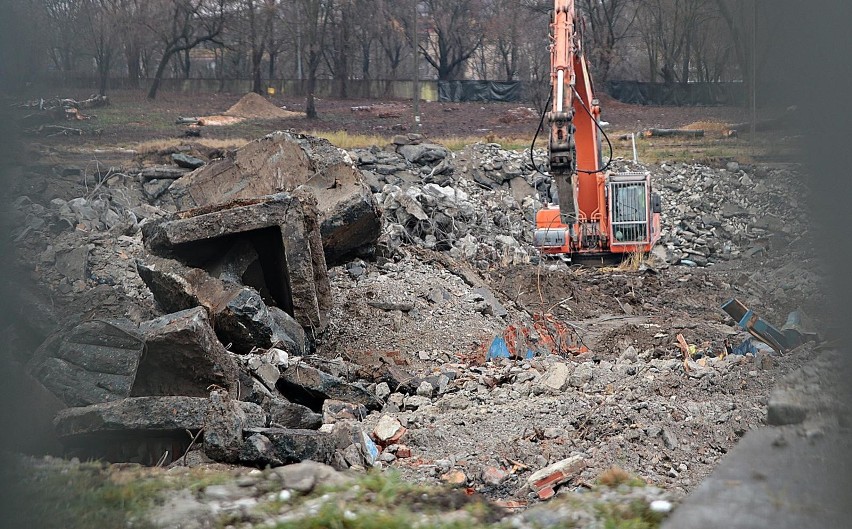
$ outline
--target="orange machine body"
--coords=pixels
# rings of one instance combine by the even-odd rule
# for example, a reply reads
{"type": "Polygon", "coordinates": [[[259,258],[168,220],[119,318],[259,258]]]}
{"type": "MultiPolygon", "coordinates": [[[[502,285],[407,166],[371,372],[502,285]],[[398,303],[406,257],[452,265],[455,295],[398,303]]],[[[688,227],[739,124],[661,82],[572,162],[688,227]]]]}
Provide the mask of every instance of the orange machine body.
{"type": "Polygon", "coordinates": [[[549,135],[549,171],[559,193],[559,205],[549,205],[538,212],[536,218],[536,244],[544,254],[601,255],[650,251],[660,235],[660,210],[659,197],[651,192],[650,176],[640,173],[614,174],[607,172],[602,161],[600,120],[601,108],[594,96],[594,87],[583,52],[573,0],[554,0],[554,17],[551,26],[551,105],[548,113],[549,135]]]}

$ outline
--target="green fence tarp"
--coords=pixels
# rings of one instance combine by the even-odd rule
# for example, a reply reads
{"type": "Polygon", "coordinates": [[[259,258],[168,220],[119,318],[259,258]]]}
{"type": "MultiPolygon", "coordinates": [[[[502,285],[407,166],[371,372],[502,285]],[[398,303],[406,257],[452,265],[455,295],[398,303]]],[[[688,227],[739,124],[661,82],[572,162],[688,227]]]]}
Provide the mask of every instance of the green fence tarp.
{"type": "Polygon", "coordinates": [[[487,101],[510,102],[522,101],[524,93],[522,83],[517,81],[504,82],[488,81],[462,80],[464,81],[438,81],[438,101],[447,102],[487,101]]]}
{"type": "Polygon", "coordinates": [[[633,81],[607,81],[606,90],[610,96],[619,101],[631,104],[666,106],[737,106],[745,103],[747,94],[743,83],[728,82],[724,83],[690,83],[686,84],[674,83],[652,83],[633,81]]]}

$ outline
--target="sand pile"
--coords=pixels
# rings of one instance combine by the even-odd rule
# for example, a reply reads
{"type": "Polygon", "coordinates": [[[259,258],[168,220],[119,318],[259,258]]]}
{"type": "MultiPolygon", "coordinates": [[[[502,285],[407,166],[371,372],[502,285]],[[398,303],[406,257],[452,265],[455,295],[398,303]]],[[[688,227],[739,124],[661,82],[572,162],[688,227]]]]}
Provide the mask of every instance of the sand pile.
{"type": "Polygon", "coordinates": [[[251,92],[247,94],[225,112],[224,116],[239,117],[249,119],[274,119],[302,117],[302,113],[289,111],[279,108],[259,94],[251,92]]]}

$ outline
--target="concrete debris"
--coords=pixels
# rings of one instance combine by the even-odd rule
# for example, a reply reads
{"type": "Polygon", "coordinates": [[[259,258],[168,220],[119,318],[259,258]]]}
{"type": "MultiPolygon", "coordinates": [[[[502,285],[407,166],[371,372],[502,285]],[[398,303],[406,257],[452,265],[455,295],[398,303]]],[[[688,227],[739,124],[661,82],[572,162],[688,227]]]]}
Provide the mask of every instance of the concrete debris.
{"type": "Polygon", "coordinates": [[[302,404],[316,411],[320,411],[326,398],[362,405],[369,410],[376,410],[382,408],[382,403],[372,394],[361,386],[343,381],[339,378],[302,363],[300,364],[292,364],[286,369],[282,371],[278,386],[283,395],[293,402],[302,404]]]}
{"type": "Polygon", "coordinates": [[[208,388],[213,384],[229,390],[237,390],[237,365],[218,340],[210,324],[206,310],[201,307],[191,309],[171,314],[144,323],[139,327],[145,338],[146,350],[139,365],[132,391],[132,396],[176,395],[201,397],[209,394],[208,388]]]}
{"type": "Polygon", "coordinates": [[[368,410],[363,405],[331,399],[327,399],[323,402],[322,409],[322,422],[325,424],[333,424],[341,420],[350,421],[361,421],[367,416],[368,410]]]}
{"type": "Polygon", "coordinates": [[[323,423],[323,415],[315,412],[305,406],[287,401],[280,398],[274,398],[266,405],[264,405],[264,410],[269,414],[269,422],[271,426],[280,428],[301,429],[318,429],[323,423]]]}
{"type": "Polygon", "coordinates": [[[586,466],[585,459],[581,456],[577,455],[562,460],[535,472],[527,478],[527,482],[540,499],[550,499],[555,493],[555,489],[578,475],[586,466]]]}
{"type": "Polygon", "coordinates": [[[193,266],[203,267],[217,256],[226,255],[229,249],[243,239],[251,243],[258,255],[258,273],[250,280],[244,273],[242,278],[246,283],[273,299],[278,307],[291,314],[304,327],[321,331],[326,325],[326,311],[330,304],[325,258],[322,252],[313,199],[304,193],[282,194],[185,212],[169,220],[145,226],[144,235],[146,246],[154,253],[166,256],[175,256],[193,266]]]}
{"type": "Polygon", "coordinates": [[[213,390],[210,394],[210,400],[204,423],[203,445],[205,454],[215,461],[230,463],[238,463],[243,445],[243,429],[248,426],[245,414],[238,402],[230,399],[227,391],[221,390],[213,390]]]}
{"type": "Polygon", "coordinates": [[[392,444],[396,444],[404,435],[406,430],[396,418],[384,414],[373,431],[373,436],[380,445],[385,446],[392,444]]]}
{"type": "Polygon", "coordinates": [[[175,182],[169,190],[179,208],[183,210],[292,191],[300,187],[313,195],[316,199],[323,245],[329,262],[336,263],[352,253],[372,246],[380,234],[381,224],[380,214],[374,199],[348,155],[325,140],[288,132],[275,132],[238,149],[233,156],[217,160],[175,182]]]}
{"type": "Polygon", "coordinates": [[[245,354],[250,352],[256,347],[291,346],[295,354],[300,348],[295,344],[302,338],[289,335],[277,322],[257,291],[252,288],[214,278],[201,269],[187,267],[176,261],[162,258],[150,257],[136,263],[139,273],[161,307],[167,311],[179,311],[198,306],[205,307],[216,324],[216,332],[223,344],[230,344],[235,352],[245,354]]]}
{"type": "Polygon", "coordinates": [[[118,400],[130,396],[146,343],[136,325],[126,320],[95,320],[64,328],[52,336],[35,352],[28,366],[29,372],[55,395],[69,406],[84,406],[118,400]]]}
{"type": "Polygon", "coordinates": [[[189,169],[197,169],[203,166],[205,162],[199,158],[181,153],[175,153],[171,155],[172,161],[179,167],[189,169]]]}
{"type": "Polygon", "coordinates": [[[327,464],[331,463],[335,448],[333,437],[327,433],[313,430],[278,428],[253,428],[245,431],[250,434],[261,434],[271,441],[274,452],[274,456],[284,464],[301,462],[308,460],[327,464]]]}
{"type": "MultiPolygon", "coordinates": [[[[135,462],[154,466],[165,455],[165,463],[177,460],[189,447],[191,437],[187,436],[187,431],[195,432],[204,429],[211,403],[208,398],[173,396],[134,397],[82,407],[72,407],[60,412],[54,422],[56,432],[68,453],[83,458],[99,457],[113,462],[135,462]]],[[[231,416],[238,416],[245,426],[262,427],[266,422],[265,414],[254,404],[231,401],[231,416]]]]}
{"type": "Polygon", "coordinates": [[[348,478],[327,465],[313,461],[306,461],[292,464],[274,469],[274,476],[279,482],[282,489],[294,491],[303,494],[310,493],[317,485],[328,486],[340,485],[347,482],[348,478]]]}

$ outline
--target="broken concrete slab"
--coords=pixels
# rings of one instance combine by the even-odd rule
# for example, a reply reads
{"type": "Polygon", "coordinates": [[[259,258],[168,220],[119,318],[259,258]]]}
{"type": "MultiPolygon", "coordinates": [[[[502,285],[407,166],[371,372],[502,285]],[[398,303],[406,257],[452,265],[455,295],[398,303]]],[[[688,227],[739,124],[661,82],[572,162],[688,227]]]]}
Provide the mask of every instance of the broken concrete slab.
{"type": "MultiPolygon", "coordinates": [[[[116,401],[66,409],[60,412],[54,421],[55,430],[61,438],[89,435],[107,436],[124,432],[134,435],[144,432],[165,432],[176,431],[186,438],[186,430],[196,431],[202,429],[209,406],[209,399],[198,397],[170,396],[149,396],[147,397],[132,397],[116,401]]],[[[265,415],[259,406],[251,403],[242,402],[238,404],[246,421],[246,427],[263,427],[265,423],[265,415]]]]}
{"type": "Polygon", "coordinates": [[[139,330],[145,335],[146,349],[138,368],[136,379],[131,391],[132,396],[176,395],[201,397],[208,395],[208,387],[214,384],[229,390],[237,390],[237,365],[219,341],[210,325],[207,312],[203,307],[196,307],[143,323],[139,330]]]}
{"type": "Polygon", "coordinates": [[[382,402],[364,388],[355,384],[348,383],[339,378],[304,364],[295,364],[282,371],[277,387],[290,401],[305,405],[315,411],[321,411],[323,402],[328,399],[333,399],[362,405],[369,410],[379,410],[382,406],[382,402]]]}
{"type": "Polygon", "coordinates": [[[492,291],[484,287],[478,287],[473,290],[474,301],[478,301],[481,300],[488,304],[488,313],[497,317],[504,318],[508,317],[508,312],[502,304],[501,304],[492,291]]]}
{"type": "Polygon", "coordinates": [[[267,348],[277,344],[282,348],[292,344],[294,355],[299,349],[294,338],[278,325],[257,291],[251,288],[213,278],[201,269],[187,267],[173,260],[148,256],[145,261],[137,261],[137,271],[152,293],[158,304],[167,312],[176,312],[199,306],[205,307],[216,323],[215,330],[217,335],[224,344],[230,343],[234,352],[246,354],[256,347],[267,348]]]}
{"type": "Polygon", "coordinates": [[[51,336],[34,354],[28,366],[28,371],[48,389],[69,406],[82,406],[118,400],[130,396],[145,345],[144,340],[136,325],[127,320],[93,320],[74,326],[69,326],[51,336]]]}
{"type": "Polygon", "coordinates": [[[373,245],[381,233],[381,215],[373,195],[347,153],[335,147],[325,140],[289,132],[274,132],[239,149],[230,157],[213,162],[176,181],[169,191],[179,208],[183,210],[294,190],[301,185],[316,197],[324,249],[329,262],[337,263],[356,250],[373,245]]]}
{"type": "MultiPolygon", "coordinates": [[[[175,215],[172,219],[146,225],[143,234],[146,246],[154,254],[177,258],[194,267],[216,269],[221,268],[220,258],[235,246],[249,241],[258,255],[259,273],[254,275],[259,282],[249,285],[268,296],[269,301],[294,317],[304,327],[322,331],[326,324],[326,313],[331,308],[330,289],[313,198],[303,191],[292,194],[281,194],[188,211],[175,215]]],[[[241,279],[248,280],[244,272],[241,279]]]]}
{"type": "Polygon", "coordinates": [[[199,158],[188,155],[181,153],[175,153],[171,155],[172,161],[179,167],[189,169],[196,169],[203,166],[205,162],[199,158]]]}
{"type": "Polygon", "coordinates": [[[145,181],[157,179],[160,180],[176,180],[190,173],[190,169],[179,167],[163,165],[144,168],[140,174],[141,178],[145,181]]]}

